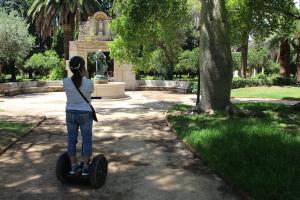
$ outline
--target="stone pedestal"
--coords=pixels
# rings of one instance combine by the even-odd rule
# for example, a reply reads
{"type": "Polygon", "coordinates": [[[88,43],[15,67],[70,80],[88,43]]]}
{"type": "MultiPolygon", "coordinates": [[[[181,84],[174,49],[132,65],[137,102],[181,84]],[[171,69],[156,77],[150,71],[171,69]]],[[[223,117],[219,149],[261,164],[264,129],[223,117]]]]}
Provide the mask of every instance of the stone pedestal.
{"type": "Polygon", "coordinates": [[[105,84],[100,84],[94,83],[94,92],[92,93],[92,97],[101,97],[104,99],[111,99],[122,98],[126,97],[125,92],[125,83],[123,82],[109,82],[105,84]]]}
{"type": "Polygon", "coordinates": [[[108,82],[108,80],[93,80],[94,84],[107,84],[108,82]]]}

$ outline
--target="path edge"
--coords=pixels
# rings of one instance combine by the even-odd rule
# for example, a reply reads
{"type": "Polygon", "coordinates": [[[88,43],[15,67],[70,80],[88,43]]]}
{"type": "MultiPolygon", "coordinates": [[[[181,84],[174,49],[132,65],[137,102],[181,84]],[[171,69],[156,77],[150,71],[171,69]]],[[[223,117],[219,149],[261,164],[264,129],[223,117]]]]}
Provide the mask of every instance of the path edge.
{"type": "Polygon", "coordinates": [[[38,122],[30,129],[23,135],[15,140],[16,141],[13,141],[7,145],[2,149],[0,151],[0,157],[3,154],[10,148],[15,144],[21,140],[25,137],[35,129],[43,122],[47,119],[45,115],[44,115],[42,116],[41,116],[38,122]]]}

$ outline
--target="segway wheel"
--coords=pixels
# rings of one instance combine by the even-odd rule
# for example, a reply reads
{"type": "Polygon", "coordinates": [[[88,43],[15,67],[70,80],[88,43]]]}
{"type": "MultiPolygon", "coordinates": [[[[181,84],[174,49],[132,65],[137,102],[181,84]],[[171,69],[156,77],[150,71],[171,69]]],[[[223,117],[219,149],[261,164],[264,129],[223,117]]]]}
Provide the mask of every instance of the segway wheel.
{"type": "Polygon", "coordinates": [[[70,170],[70,166],[71,166],[70,160],[68,155],[66,151],[65,153],[61,154],[56,163],[56,175],[57,179],[63,183],[66,183],[68,180],[67,174],[70,170]]]}
{"type": "Polygon", "coordinates": [[[90,182],[93,187],[97,188],[102,187],[105,183],[107,175],[108,168],[108,164],[107,160],[104,155],[100,154],[93,158],[90,168],[90,182]]]}

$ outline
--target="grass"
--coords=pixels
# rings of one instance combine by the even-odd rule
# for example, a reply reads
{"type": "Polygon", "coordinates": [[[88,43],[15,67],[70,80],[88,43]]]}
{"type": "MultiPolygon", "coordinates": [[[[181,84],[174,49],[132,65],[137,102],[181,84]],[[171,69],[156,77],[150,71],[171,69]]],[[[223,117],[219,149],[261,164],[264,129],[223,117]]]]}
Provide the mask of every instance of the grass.
{"type": "Polygon", "coordinates": [[[265,118],[228,118],[225,114],[219,113],[213,116],[203,115],[172,114],[172,112],[185,110],[187,106],[180,105],[172,108],[168,117],[173,127],[182,139],[191,145],[194,149],[200,153],[209,166],[215,169],[232,181],[234,185],[240,188],[249,194],[256,200],[293,200],[300,199],[300,135],[299,131],[300,123],[300,114],[291,110],[291,108],[283,105],[260,103],[245,103],[238,106],[248,109],[252,109],[264,111],[267,115],[265,118]]]}
{"type": "Polygon", "coordinates": [[[233,89],[231,92],[231,96],[234,97],[241,97],[260,98],[268,98],[277,99],[296,100],[300,100],[300,87],[292,87],[288,86],[282,87],[277,86],[274,86],[270,87],[253,87],[247,88],[233,89]]]}
{"type": "Polygon", "coordinates": [[[16,122],[0,121],[0,149],[18,138],[22,137],[25,134],[31,129],[33,125],[32,124],[16,122]]]}

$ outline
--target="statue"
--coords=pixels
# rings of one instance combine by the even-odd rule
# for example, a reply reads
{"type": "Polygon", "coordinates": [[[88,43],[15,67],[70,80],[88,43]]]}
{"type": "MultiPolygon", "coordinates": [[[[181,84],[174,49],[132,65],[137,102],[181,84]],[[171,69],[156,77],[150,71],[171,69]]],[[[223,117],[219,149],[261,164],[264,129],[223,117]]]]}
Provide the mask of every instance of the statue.
{"type": "Polygon", "coordinates": [[[108,81],[107,77],[104,75],[107,70],[108,66],[106,61],[106,57],[104,53],[100,50],[98,50],[95,54],[94,59],[95,57],[96,65],[96,75],[95,77],[96,83],[107,83],[108,81]]]}
{"type": "Polygon", "coordinates": [[[103,36],[104,34],[103,28],[104,26],[102,19],[101,21],[100,19],[99,24],[99,29],[98,34],[99,36],[103,36]]]}

